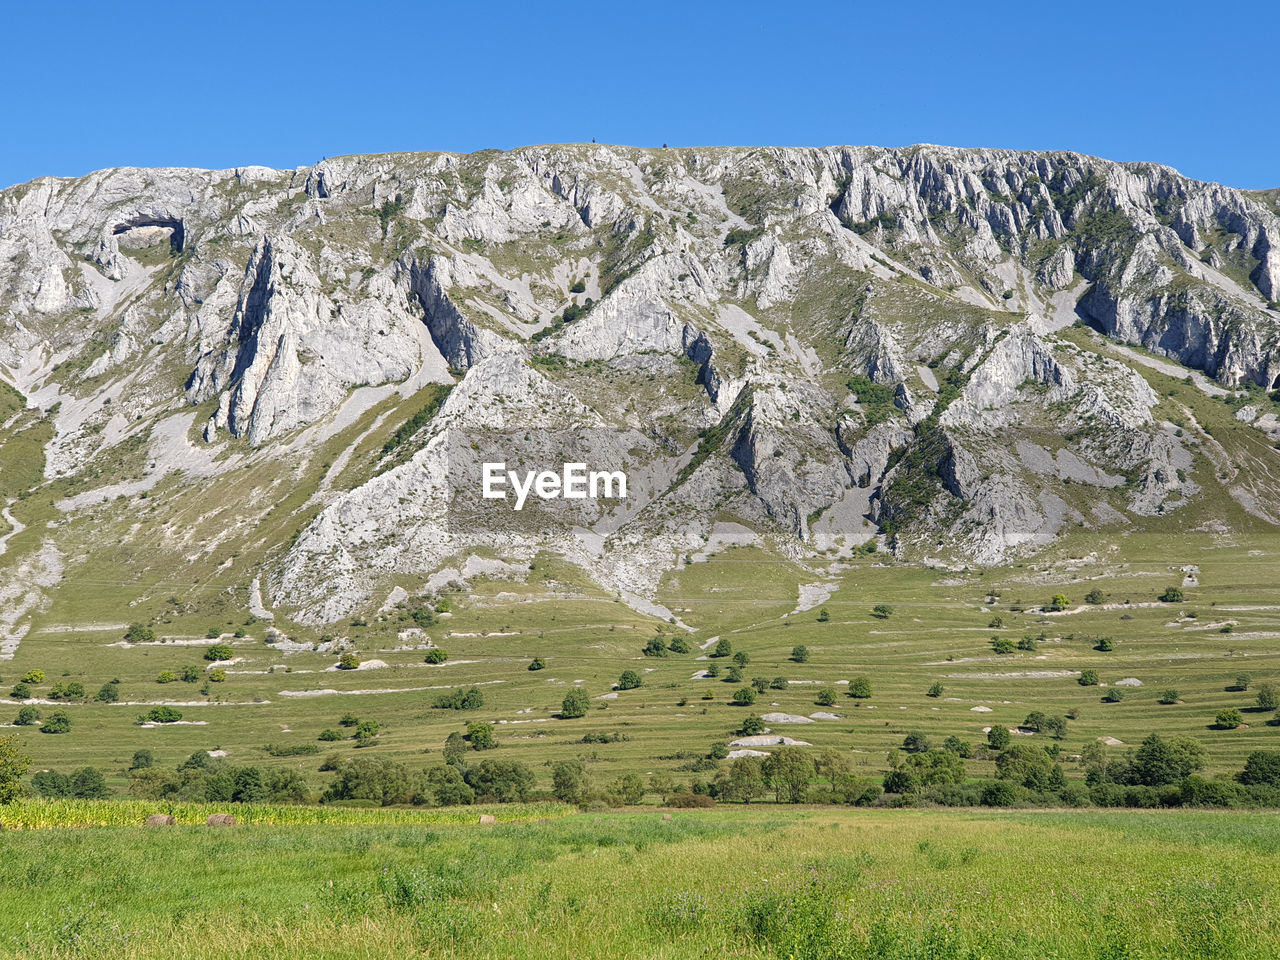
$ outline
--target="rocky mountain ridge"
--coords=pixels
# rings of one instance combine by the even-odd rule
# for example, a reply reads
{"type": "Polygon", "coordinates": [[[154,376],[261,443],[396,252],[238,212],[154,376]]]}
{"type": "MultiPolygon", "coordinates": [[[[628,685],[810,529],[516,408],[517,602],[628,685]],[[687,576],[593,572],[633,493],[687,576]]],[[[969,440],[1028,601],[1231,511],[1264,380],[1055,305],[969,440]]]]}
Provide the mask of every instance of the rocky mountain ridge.
{"type": "MultiPolygon", "coordinates": [[[[748,527],[759,542],[806,563],[835,564],[875,541],[902,558],[992,564],[1041,549],[1071,527],[1109,528],[1176,513],[1205,493],[1209,437],[1200,436],[1147,382],[1144,350],[1202,373],[1205,394],[1237,396],[1261,438],[1280,431],[1266,395],[1280,380],[1280,218],[1262,198],[1150,164],[1121,164],[1073,154],[911,147],[641,149],[569,144],[467,155],[415,154],[334,158],[292,171],[105,170],[76,180],[45,178],[0,192],[0,371],[16,393],[0,442],[0,484],[10,498],[47,497],[59,513],[40,541],[91,564],[83,533],[106,512],[124,529],[148,530],[144,493],[176,511],[165,527],[173,563],[196,564],[230,550],[212,575],[235,594],[258,582],[266,604],[301,623],[326,624],[379,605],[393,584],[424,586],[482,555],[513,575],[545,550],[568,559],[598,585],[651,612],[663,576],[715,542],[727,522],[748,527]],[[532,527],[511,514],[458,512],[471,450],[499,443],[515,458],[553,458],[567,446],[631,475],[636,496],[565,523],[532,527]],[[272,483],[233,503],[212,545],[185,541],[178,515],[243,472],[271,467],[272,483]],[[4,460],[36,445],[44,461],[37,477],[4,460]],[[277,535],[261,534],[262,510],[289,501],[277,535]]],[[[1270,523],[1280,512],[1261,482],[1233,495],[1253,516],[1270,523]]]]}

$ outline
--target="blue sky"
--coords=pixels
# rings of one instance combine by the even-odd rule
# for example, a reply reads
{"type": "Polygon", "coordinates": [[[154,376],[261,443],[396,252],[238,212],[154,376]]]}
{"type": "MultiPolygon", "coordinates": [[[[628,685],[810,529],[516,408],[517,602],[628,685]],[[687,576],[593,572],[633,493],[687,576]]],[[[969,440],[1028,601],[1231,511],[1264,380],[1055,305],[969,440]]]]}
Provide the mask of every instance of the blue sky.
{"type": "Polygon", "coordinates": [[[329,2],[97,3],[10,4],[4,17],[0,77],[7,92],[0,122],[0,185],[118,165],[297,166],[337,154],[406,150],[470,150],[589,139],[635,145],[917,143],[1077,150],[1121,160],[1159,160],[1192,176],[1249,188],[1280,187],[1280,80],[1275,43],[1280,23],[1276,4],[1078,2],[1071,4],[648,2],[335,3],[329,2]]]}

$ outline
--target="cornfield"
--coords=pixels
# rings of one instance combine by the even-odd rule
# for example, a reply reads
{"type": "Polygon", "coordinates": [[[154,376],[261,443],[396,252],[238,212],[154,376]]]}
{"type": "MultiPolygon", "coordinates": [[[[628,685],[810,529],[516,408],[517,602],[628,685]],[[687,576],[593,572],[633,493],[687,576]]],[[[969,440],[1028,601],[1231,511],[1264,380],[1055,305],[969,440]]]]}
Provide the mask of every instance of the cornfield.
{"type": "Polygon", "coordinates": [[[418,825],[476,823],[482,814],[492,815],[499,823],[565,816],[574,810],[569,805],[551,802],[434,808],[378,808],[259,804],[226,804],[133,800],[26,799],[0,806],[0,825],[5,829],[46,829],[106,826],[139,826],[152,814],[166,814],[174,816],[178,824],[203,825],[211,813],[230,813],[245,825],[418,825]]]}

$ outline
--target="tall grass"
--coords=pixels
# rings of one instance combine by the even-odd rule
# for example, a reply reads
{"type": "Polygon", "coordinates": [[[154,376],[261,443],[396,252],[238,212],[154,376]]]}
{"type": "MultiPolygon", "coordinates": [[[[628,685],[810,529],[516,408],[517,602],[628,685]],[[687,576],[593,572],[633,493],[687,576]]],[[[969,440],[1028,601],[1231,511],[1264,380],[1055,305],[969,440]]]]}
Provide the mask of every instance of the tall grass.
{"type": "Polygon", "coordinates": [[[0,805],[0,826],[6,829],[47,829],[142,825],[151,814],[166,814],[174,816],[178,824],[203,824],[211,813],[232,813],[242,824],[292,826],[331,825],[353,826],[418,825],[474,823],[485,813],[502,823],[563,816],[572,812],[573,808],[559,803],[502,804],[441,808],[374,808],[303,805],[239,804],[127,800],[26,799],[7,805],[0,805]]]}

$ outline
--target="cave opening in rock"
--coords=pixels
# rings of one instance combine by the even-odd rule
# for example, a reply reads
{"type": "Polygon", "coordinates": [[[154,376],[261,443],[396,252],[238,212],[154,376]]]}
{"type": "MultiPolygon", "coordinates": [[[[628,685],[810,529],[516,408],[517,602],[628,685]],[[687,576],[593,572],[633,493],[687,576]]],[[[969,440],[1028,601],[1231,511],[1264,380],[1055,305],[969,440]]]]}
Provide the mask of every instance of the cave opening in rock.
{"type": "Polygon", "coordinates": [[[116,225],[112,232],[118,239],[119,246],[129,249],[142,249],[156,246],[167,241],[172,255],[181,253],[184,246],[184,228],[182,219],[166,217],[138,217],[116,225]]]}

